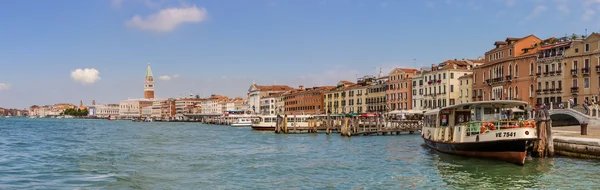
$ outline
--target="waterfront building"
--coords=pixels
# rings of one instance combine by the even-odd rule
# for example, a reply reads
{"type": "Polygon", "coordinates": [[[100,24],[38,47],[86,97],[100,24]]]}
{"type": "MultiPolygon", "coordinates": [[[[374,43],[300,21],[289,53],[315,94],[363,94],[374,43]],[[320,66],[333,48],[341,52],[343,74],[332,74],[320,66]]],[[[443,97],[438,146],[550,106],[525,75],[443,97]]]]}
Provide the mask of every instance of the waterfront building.
{"type": "Polygon", "coordinates": [[[161,102],[166,100],[154,99],[153,101],[152,108],[152,112],[151,116],[152,118],[162,120],[161,107],[161,102]]]}
{"type": "Polygon", "coordinates": [[[536,94],[534,85],[535,81],[535,65],[537,57],[537,52],[540,47],[541,40],[533,34],[522,38],[508,38],[504,41],[495,41],[494,48],[485,53],[485,64],[479,66],[474,69],[473,84],[473,94],[472,101],[502,100],[520,100],[528,102],[532,105],[535,105],[536,94]]]}
{"type": "Polygon", "coordinates": [[[154,84],[153,75],[151,70],[150,63],[148,63],[147,69],[145,77],[144,90],[144,98],[147,99],[152,99],[155,97],[154,94],[154,84]]]}
{"type": "Polygon", "coordinates": [[[142,108],[142,112],[141,116],[144,118],[150,118],[152,115],[152,105],[147,106],[143,107],[142,108]]]}
{"type": "Polygon", "coordinates": [[[170,98],[170,99],[160,101],[161,117],[162,120],[173,120],[176,114],[176,108],[175,99],[170,98]]]}
{"type": "MultiPolygon", "coordinates": [[[[541,42],[541,48],[539,49],[536,64],[536,83],[534,87],[536,90],[536,104],[546,103],[548,106],[552,103],[557,105],[563,101],[563,82],[568,81],[564,79],[567,77],[571,78],[570,72],[563,72],[564,64],[563,66],[565,52],[571,47],[573,41],[569,38],[559,38],[561,39],[551,38],[547,39],[541,42]]],[[[584,68],[581,73],[590,74],[589,66],[587,69],[584,68]]],[[[575,76],[578,76],[575,71],[575,76]]]]}
{"type": "Polygon", "coordinates": [[[338,114],[345,113],[353,113],[352,104],[350,99],[355,98],[350,96],[350,88],[354,87],[357,84],[347,81],[343,80],[343,81],[338,82],[337,86],[328,91],[324,92],[324,113],[338,114]]]}
{"type": "Polygon", "coordinates": [[[322,114],[324,109],[324,105],[323,96],[325,92],[331,90],[334,86],[322,86],[309,88],[305,88],[301,84],[298,89],[295,89],[289,92],[284,94],[284,114],[290,115],[311,114],[322,114]]]}
{"type": "Polygon", "coordinates": [[[466,73],[462,76],[458,77],[459,83],[459,102],[457,103],[467,103],[472,101],[471,98],[470,94],[472,91],[473,78],[473,74],[466,74],[466,73]]]}
{"type": "Polygon", "coordinates": [[[279,85],[263,86],[253,83],[248,90],[248,107],[247,109],[251,111],[248,113],[259,113],[260,111],[260,101],[262,97],[268,96],[279,93],[283,93],[287,91],[293,90],[293,88],[285,85],[279,85]]]}
{"type": "Polygon", "coordinates": [[[388,88],[386,92],[387,96],[387,103],[390,110],[409,110],[413,108],[413,94],[416,94],[416,89],[413,89],[417,81],[412,81],[412,77],[419,71],[411,68],[395,68],[389,73],[388,88]]]}
{"type": "Polygon", "coordinates": [[[189,114],[190,108],[196,108],[197,104],[200,109],[199,113],[200,112],[202,112],[202,104],[206,99],[199,98],[195,98],[189,97],[191,98],[184,98],[176,99],[175,102],[175,116],[174,116],[176,120],[184,120],[188,118],[184,114],[189,114]]]}
{"type": "Polygon", "coordinates": [[[599,79],[600,81],[600,34],[596,33],[593,33],[584,39],[577,39],[573,41],[571,48],[565,50],[564,61],[567,73],[564,73],[564,83],[565,89],[563,93],[564,101],[566,102],[569,98],[573,98],[575,104],[581,105],[587,99],[590,103],[594,101],[598,102],[598,97],[600,86],[599,79]]]}
{"type": "Polygon", "coordinates": [[[101,118],[107,118],[111,116],[115,116],[115,117],[119,116],[119,109],[120,105],[118,104],[106,104],[102,105],[93,105],[88,107],[88,116],[96,117],[101,118]]]}
{"type": "Polygon", "coordinates": [[[413,81],[412,85],[413,90],[412,99],[412,106],[413,104],[412,110],[416,110],[420,111],[425,109],[425,107],[423,101],[424,94],[424,90],[427,86],[423,84],[427,82],[425,81],[424,80],[424,74],[429,72],[430,71],[423,69],[425,68],[421,68],[411,79],[413,81]]]}
{"type": "Polygon", "coordinates": [[[367,107],[367,112],[374,112],[381,113],[386,112],[391,110],[387,106],[387,101],[386,92],[388,89],[387,83],[388,77],[384,76],[380,73],[379,77],[378,77],[367,87],[366,96],[365,102],[367,107]]]}
{"type": "Polygon", "coordinates": [[[230,99],[226,96],[223,96],[214,94],[210,96],[212,97],[206,98],[203,102],[202,100],[201,106],[202,114],[205,115],[218,115],[223,114],[223,109],[221,103],[230,99]]]}
{"type": "MultiPolygon", "coordinates": [[[[124,100],[120,101],[119,108],[119,117],[124,118],[133,118],[140,117],[142,114],[142,108],[150,106],[151,107],[153,103],[153,100],[147,99],[127,99],[129,100],[124,100]]],[[[150,113],[151,115],[151,110],[150,113]]]]}
{"type": "Polygon", "coordinates": [[[278,93],[263,97],[261,99],[260,107],[260,111],[259,113],[263,115],[274,115],[282,112],[283,106],[282,107],[278,107],[278,101],[279,101],[282,94],[283,93],[278,93]]]}
{"type": "Polygon", "coordinates": [[[459,89],[459,82],[458,77],[472,73],[472,67],[481,64],[484,60],[458,60],[454,59],[445,61],[437,65],[432,64],[431,69],[429,72],[423,74],[424,85],[423,92],[423,99],[424,109],[433,109],[441,107],[450,106],[459,103],[460,94],[459,89]]]}

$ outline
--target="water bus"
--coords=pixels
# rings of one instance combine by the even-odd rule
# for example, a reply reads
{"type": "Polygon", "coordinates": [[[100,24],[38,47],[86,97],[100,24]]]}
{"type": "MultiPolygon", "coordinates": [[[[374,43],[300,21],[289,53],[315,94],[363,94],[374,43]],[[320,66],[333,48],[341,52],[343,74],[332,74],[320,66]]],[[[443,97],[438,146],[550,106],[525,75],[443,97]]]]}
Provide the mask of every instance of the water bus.
{"type": "Polygon", "coordinates": [[[528,106],[528,102],[509,100],[502,100],[500,101],[486,101],[466,103],[433,110],[429,111],[424,114],[424,122],[421,135],[427,146],[441,152],[458,155],[483,158],[502,160],[520,165],[524,165],[527,151],[538,138],[536,126],[534,121],[526,119],[522,109],[528,106]]]}
{"type": "MultiPolygon", "coordinates": [[[[259,116],[259,119],[254,121],[251,126],[253,130],[264,131],[275,131],[275,129],[277,122],[277,115],[265,115],[263,116],[259,116]]],[[[300,127],[308,127],[308,119],[312,118],[314,116],[310,115],[288,115],[287,120],[288,127],[293,127],[294,125],[300,127]]],[[[279,116],[282,117],[283,119],[283,116],[279,116]]]]}

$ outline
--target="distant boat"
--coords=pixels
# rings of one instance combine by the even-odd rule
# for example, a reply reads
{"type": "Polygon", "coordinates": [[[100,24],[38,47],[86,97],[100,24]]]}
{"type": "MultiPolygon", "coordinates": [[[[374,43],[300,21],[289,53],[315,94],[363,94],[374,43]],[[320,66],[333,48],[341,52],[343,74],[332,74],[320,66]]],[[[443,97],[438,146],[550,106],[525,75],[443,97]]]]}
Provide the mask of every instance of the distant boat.
{"type": "Polygon", "coordinates": [[[114,117],[110,115],[109,116],[107,119],[108,120],[117,120],[116,117],[114,117]]]}

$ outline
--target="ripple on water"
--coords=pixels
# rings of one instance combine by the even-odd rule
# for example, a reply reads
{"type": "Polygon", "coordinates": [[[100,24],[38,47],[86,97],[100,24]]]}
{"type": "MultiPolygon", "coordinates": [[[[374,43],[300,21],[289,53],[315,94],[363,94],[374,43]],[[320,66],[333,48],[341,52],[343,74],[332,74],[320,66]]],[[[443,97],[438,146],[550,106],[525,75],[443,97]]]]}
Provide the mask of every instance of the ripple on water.
{"type": "Polygon", "coordinates": [[[597,186],[596,178],[600,164],[594,161],[564,158],[542,159],[528,158],[526,165],[522,167],[502,162],[460,157],[438,153],[425,147],[418,135],[342,137],[338,135],[311,134],[289,135],[278,135],[271,132],[257,132],[247,128],[235,128],[223,126],[209,126],[196,123],[137,123],[128,121],[27,119],[0,119],[0,184],[0,189],[32,189],[39,188],[62,189],[199,189],[305,189],[521,189],[525,188],[544,189],[584,189],[597,186]]]}

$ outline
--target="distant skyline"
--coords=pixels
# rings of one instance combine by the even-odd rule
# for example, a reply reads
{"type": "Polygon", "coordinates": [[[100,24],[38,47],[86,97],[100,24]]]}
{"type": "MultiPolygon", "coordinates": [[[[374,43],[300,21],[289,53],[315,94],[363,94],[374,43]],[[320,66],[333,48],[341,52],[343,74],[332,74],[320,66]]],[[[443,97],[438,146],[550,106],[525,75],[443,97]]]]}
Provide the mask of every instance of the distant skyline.
{"type": "Polygon", "coordinates": [[[17,0],[0,2],[0,65],[0,107],[17,108],[58,103],[78,104],[81,99],[88,106],[94,98],[97,103],[117,103],[121,100],[142,97],[146,66],[149,61],[156,79],[155,97],[164,98],[186,96],[191,93],[203,96],[218,94],[234,97],[246,97],[247,90],[253,81],[260,85],[281,84],[296,86],[334,85],[340,80],[355,81],[357,75],[377,75],[380,67],[385,74],[395,67],[417,68],[430,66],[449,59],[476,58],[493,48],[494,41],[533,34],[543,39],[554,36],[560,37],[574,33],[581,35],[600,31],[600,0],[491,0],[487,1],[465,0],[394,1],[390,0],[316,0],[312,1],[272,0],[239,1],[151,0],[45,1],[17,0]]]}

